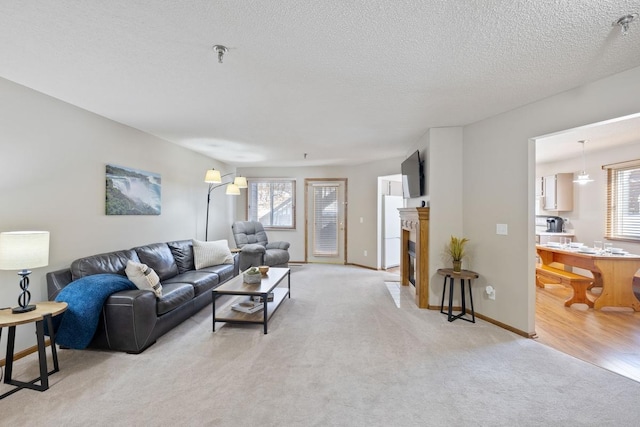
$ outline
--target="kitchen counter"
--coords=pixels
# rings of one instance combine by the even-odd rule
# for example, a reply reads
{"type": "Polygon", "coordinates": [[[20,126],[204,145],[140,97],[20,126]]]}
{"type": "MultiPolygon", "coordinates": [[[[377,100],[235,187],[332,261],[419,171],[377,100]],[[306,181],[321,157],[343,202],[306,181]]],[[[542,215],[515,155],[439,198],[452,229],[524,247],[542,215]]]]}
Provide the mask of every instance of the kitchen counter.
{"type": "Polygon", "coordinates": [[[556,232],[538,231],[536,231],[536,234],[542,236],[550,236],[573,237],[576,235],[572,232],[566,232],[560,233],[556,232]]]}

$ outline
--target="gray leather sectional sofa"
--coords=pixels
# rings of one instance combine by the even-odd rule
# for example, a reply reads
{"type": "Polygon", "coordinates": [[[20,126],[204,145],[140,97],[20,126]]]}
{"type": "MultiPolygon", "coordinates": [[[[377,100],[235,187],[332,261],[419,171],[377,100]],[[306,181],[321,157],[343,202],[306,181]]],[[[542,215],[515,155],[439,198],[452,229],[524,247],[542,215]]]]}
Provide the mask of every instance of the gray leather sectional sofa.
{"type": "Polygon", "coordinates": [[[98,327],[89,347],[122,351],[130,353],[140,353],[155,342],[158,338],[212,302],[211,290],[233,277],[239,274],[238,258],[234,255],[234,264],[225,264],[194,270],[194,254],[191,239],[171,242],[151,244],[130,249],[95,255],[75,260],[69,268],[48,273],[47,277],[48,299],[53,300],[64,287],[73,281],[89,275],[108,273],[126,276],[125,269],[129,260],[145,264],[154,269],[160,279],[162,287],[162,296],[157,299],[153,292],[139,289],[120,291],[109,296],[103,306],[98,327]]]}

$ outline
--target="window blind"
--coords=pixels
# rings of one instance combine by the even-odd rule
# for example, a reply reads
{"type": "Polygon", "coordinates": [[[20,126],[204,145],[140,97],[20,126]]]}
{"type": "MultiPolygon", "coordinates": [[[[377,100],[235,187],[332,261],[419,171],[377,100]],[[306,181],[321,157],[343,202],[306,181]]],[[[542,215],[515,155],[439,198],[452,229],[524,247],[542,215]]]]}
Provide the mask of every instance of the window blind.
{"type": "Polygon", "coordinates": [[[338,256],[338,185],[319,185],[313,184],[313,211],[314,215],[313,252],[314,256],[338,256]]]}
{"type": "Polygon", "coordinates": [[[608,165],[601,167],[607,171],[607,210],[605,235],[607,239],[630,240],[640,240],[640,159],[608,165]]]}

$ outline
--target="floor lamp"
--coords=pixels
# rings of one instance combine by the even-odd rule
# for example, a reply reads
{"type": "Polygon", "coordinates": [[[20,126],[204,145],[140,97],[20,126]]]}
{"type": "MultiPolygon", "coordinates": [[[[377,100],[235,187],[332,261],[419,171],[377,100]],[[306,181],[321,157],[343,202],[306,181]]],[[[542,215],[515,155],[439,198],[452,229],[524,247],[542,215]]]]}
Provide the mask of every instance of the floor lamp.
{"type": "Polygon", "coordinates": [[[208,241],[208,233],[209,211],[212,190],[226,185],[225,195],[235,196],[240,195],[240,188],[248,188],[246,177],[238,176],[234,178],[233,182],[225,183],[222,182],[222,178],[235,174],[231,173],[221,175],[219,170],[211,169],[206,171],[205,179],[204,181],[209,184],[207,200],[206,220],[205,231],[205,241],[208,241]]]}

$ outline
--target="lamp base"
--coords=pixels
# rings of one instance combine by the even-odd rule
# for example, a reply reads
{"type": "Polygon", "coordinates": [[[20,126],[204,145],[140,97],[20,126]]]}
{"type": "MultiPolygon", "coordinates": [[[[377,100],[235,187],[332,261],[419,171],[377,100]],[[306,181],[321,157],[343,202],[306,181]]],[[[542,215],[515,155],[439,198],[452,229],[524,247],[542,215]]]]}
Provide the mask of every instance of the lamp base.
{"type": "Polygon", "coordinates": [[[12,313],[16,314],[23,313],[35,310],[37,306],[33,305],[28,305],[24,307],[18,307],[12,308],[12,313]]]}

